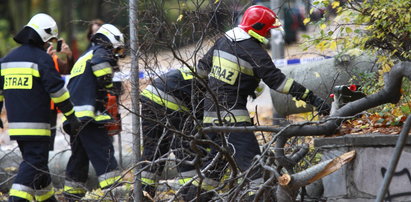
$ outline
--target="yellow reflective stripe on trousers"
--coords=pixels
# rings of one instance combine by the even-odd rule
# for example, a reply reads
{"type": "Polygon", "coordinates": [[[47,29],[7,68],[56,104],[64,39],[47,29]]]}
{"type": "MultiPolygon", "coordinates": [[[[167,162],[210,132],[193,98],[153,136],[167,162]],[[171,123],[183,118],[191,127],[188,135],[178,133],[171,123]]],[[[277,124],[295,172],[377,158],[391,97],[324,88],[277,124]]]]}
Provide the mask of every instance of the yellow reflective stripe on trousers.
{"type": "Polygon", "coordinates": [[[54,189],[55,188],[51,187],[51,191],[50,189],[47,193],[40,195],[36,195],[35,197],[36,201],[44,201],[48,199],[53,196],[55,192],[54,193],[54,189]]]}
{"type": "MultiPolygon", "coordinates": [[[[220,117],[224,120],[222,121],[226,121],[230,123],[245,122],[251,122],[251,119],[247,110],[238,109],[236,110],[232,110],[228,112],[226,111],[221,111],[220,113],[220,117]]],[[[218,121],[218,119],[217,112],[204,111],[203,123],[214,123],[218,121]]]]}
{"type": "MultiPolygon", "coordinates": [[[[201,189],[208,191],[209,191],[216,188],[217,187],[219,182],[206,178],[203,179],[205,180],[203,180],[201,185],[201,189]]],[[[192,182],[193,185],[199,187],[199,180],[197,179],[192,182]]]]}
{"type": "Polygon", "coordinates": [[[104,188],[110,186],[119,181],[121,177],[120,176],[116,176],[116,177],[109,178],[100,182],[99,184],[101,188],[104,188]]]}
{"type": "Polygon", "coordinates": [[[188,182],[192,180],[192,177],[188,177],[186,178],[182,178],[178,180],[178,183],[181,185],[183,185],[188,182]]]}
{"type": "Polygon", "coordinates": [[[156,183],[155,180],[147,178],[142,177],[141,180],[142,184],[145,185],[154,185],[156,183]]]}
{"type": "Polygon", "coordinates": [[[9,196],[13,196],[25,199],[29,201],[33,201],[34,197],[29,193],[24,191],[14,189],[10,189],[9,194],[9,196]]]}
{"type": "Polygon", "coordinates": [[[60,103],[70,98],[70,95],[68,91],[64,92],[61,96],[57,97],[51,97],[54,103],[60,103]]]}
{"type": "Polygon", "coordinates": [[[63,191],[71,194],[82,194],[86,193],[86,190],[83,188],[76,188],[65,185],[63,189],[63,191]]]}
{"type": "Polygon", "coordinates": [[[158,104],[166,107],[175,111],[189,111],[187,107],[179,105],[170,101],[163,99],[157,95],[145,89],[141,93],[142,96],[144,96],[158,104]]]}
{"type": "Polygon", "coordinates": [[[49,136],[51,135],[51,131],[48,129],[8,129],[10,137],[11,136],[49,136]]]}

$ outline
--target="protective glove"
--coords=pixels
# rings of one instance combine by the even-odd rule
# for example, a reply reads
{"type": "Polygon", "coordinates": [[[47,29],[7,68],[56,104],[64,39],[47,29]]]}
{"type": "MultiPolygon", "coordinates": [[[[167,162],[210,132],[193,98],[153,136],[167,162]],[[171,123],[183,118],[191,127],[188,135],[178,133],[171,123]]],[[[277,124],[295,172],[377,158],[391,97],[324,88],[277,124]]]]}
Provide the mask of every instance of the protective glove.
{"type": "Polygon", "coordinates": [[[81,121],[76,117],[74,113],[66,117],[68,122],[69,122],[70,126],[70,131],[69,131],[71,135],[75,135],[78,134],[78,133],[81,129],[82,125],[81,121]]]}
{"type": "Polygon", "coordinates": [[[312,95],[308,100],[310,104],[317,108],[318,113],[321,115],[329,115],[331,108],[323,99],[318,97],[314,95],[312,95]]]}

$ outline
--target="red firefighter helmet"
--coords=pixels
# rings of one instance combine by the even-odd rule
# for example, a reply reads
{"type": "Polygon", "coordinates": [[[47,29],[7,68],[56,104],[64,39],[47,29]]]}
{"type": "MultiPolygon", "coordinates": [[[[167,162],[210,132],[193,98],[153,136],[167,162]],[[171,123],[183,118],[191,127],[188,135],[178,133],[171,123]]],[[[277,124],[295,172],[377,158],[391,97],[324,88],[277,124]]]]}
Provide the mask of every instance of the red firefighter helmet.
{"type": "Polygon", "coordinates": [[[242,19],[242,20],[238,27],[239,27],[246,31],[252,30],[258,34],[264,37],[267,37],[269,33],[270,29],[277,28],[281,26],[281,24],[277,18],[276,14],[270,9],[266,7],[258,5],[256,5],[249,7],[245,12],[242,19]]]}

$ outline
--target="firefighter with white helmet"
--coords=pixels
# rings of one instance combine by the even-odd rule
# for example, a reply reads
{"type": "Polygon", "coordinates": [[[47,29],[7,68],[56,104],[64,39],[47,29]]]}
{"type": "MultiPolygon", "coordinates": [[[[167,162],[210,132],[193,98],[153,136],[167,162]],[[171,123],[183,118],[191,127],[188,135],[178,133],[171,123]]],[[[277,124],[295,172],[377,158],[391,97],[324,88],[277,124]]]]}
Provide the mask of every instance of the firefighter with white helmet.
{"type": "Polygon", "coordinates": [[[50,139],[50,98],[54,102],[70,123],[72,132],[75,132],[80,126],[80,121],[75,115],[72,104],[70,100],[70,94],[64,86],[64,82],[55,68],[52,58],[45,52],[49,42],[57,39],[58,31],[57,25],[53,18],[46,14],[40,13],[31,18],[29,22],[13,39],[22,46],[11,51],[10,53],[0,60],[1,65],[0,90],[0,101],[2,101],[3,95],[6,102],[7,116],[9,121],[8,130],[11,140],[16,140],[23,157],[23,162],[20,164],[19,169],[9,193],[9,201],[57,201],[55,197],[48,166],[48,159],[50,139]]]}
{"type": "MultiPolygon", "coordinates": [[[[298,100],[302,100],[316,107],[321,114],[328,114],[330,107],[325,102],[303,86],[292,79],[285,76],[274,64],[271,58],[261,44],[267,43],[270,34],[270,30],[281,26],[274,12],[270,9],[263,6],[251,6],[245,12],[241,22],[238,26],[226,32],[224,36],[218,39],[212,47],[198,63],[197,72],[208,78],[208,86],[212,92],[207,92],[204,105],[205,110],[203,120],[204,126],[220,125],[233,126],[252,126],[252,122],[246,107],[247,99],[249,95],[253,96],[256,88],[261,80],[272,89],[282,93],[289,94],[298,100]],[[213,97],[217,99],[216,103],[213,97]]],[[[254,157],[260,153],[259,145],[253,132],[230,132],[224,136],[213,133],[208,134],[215,143],[220,144],[227,138],[231,149],[232,155],[235,160],[240,172],[246,171],[250,166],[254,157]]],[[[219,186],[220,181],[225,173],[226,161],[221,158],[216,162],[214,158],[218,151],[213,147],[210,156],[210,162],[203,164],[205,169],[213,159],[214,166],[209,168],[200,186],[199,182],[194,181],[186,194],[186,200],[191,200],[197,196],[197,190],[202,190],[200,201],[212,200],[213,192],[206,192],[219,186]]],[[[256,169],[249,173],[251,189],[261,184],[261,173],[256,169]]]]}
{"type": "MultiPolygon", "coordinates": [[[[84,185],[87,179],[90,161],[94,168],[98,177],[100,187],[104,189],[117,185],[120,180],[120,175],[117,162],[114,156],[114,149],[113,144],[104,125],[113,122],[112,118],[107,112],[105,107],[107,100],[107,94],[113,87],[112,79],[113,73],[113,69],[117,64],[118,51],[122,49],[124,45],[124,38],[122,33],[114,26],[110,24],[103,24],[91,39],[93,44],[76,62],[71,72],[71,77],[68,86],[72,99],[76,116],[79,117],[83,124],[81,129],[78,134],[70,133],[70,139],[72,154],[67,165],[64,192],[65,197],[70,200],[78,200],[85,195],[86,190],[84,185]]],[[[66,131],[70,131],[71,126],[69,122],[64,122],[64,127],[66,131]]]]}

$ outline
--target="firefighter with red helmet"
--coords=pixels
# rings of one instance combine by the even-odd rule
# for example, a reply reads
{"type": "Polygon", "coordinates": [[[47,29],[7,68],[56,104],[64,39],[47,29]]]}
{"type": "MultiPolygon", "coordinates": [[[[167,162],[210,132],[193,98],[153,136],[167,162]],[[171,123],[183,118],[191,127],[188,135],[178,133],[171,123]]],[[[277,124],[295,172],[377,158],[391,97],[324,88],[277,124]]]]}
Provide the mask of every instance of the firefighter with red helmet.
{"type": "MultiPolygon", "coordinates": [[[[328,114],[330,107],[324,100],[314,95],[312,91],[306,88],[292,79],[285,76],[274,64],[271,58],[261,45],[268,42],[270,30],[281,26],[274,12],[270,9],[263,6],[251,6],[245,11],[241,23],[236,27],[226,32],[224,36],[218,39],[215,43],[199,62],[197,66],[197,72],[208,79],[208,86],[212,92],[207,92],[205,97],[203,122],[205,127],[215,125],[238,126],[249,126],[253,125],[246,107],[247,96],[253,96],[256,88],[261,80],[272,89],[282,93],[289,94],[299,100],[304,101],[316,107],[320,114],[328,114]],[[217,99],[215,103],[213,96],[217,99]]],[[[219,145],[227,138],[233,156],[240,171],[245,171],[250,167],[254,157],[260,153],[259,145],[253,132],[231,132],[224,135],[213,133],[207,135],[219,145]]],[[[210,200],[213,196],[213,192],[207,192],[217,187],[225,173],[226,161],[221,158],[215,162],[213,158],[217,153],[216,149],[212,148],[209,161],[204,164],[204,168],[209,167],[200,186],[198,181],[193,182],[186,196],[186,200],[191,200],[197,196],[197,190],[202,190],[201,201],[210,200]],[[215,163],[210,167],[211,162],[215,163]]],[[[251,189],[261,183],[261,173],[256,169],[252,171],[250,185],[251,189]]]]}
{"type": "MultiPolygon", "coordinates": [[[[85,183],[87,180],[90,161],[94,168],[98,177],[99,182],[99,186],[103,189],[118,185],[120,178],[120,173],[117,162],[114,156],[114,148],[111,138],[105,125],[114,121],[105,108],[107,103],[107,93],[112,90],[113,86],[112,80],[113,74],[113,67],[117,65],[117,56],[125,44],[123,35],[118,28],[110,24],[103,24],[93,37],[92,40],[93,45],[78,59],[71,71],[71,77],[69,81],[68,88],[71,94],[76,116],[79,117],[83,124],[79,133],[70,133],[70,141],[72,152],[67,165],[64,189],[63,193],[68,200],[78,200],[86,194],[85,183]]],[[[64,126],[65,130],[69,130],[71,125],[65,121],[64,126]]]]}
{"type": "Polygon", "coordinates": [[[1,65],[0,90],[0,98],[4,95],[6,102],[7,115],[9,123],[8,130],[11,139],[17,141],[23,160],[19,167],[18,173],[9,192],[9,201],[57,201],[55,197],[48,166],[48,161],[50,138],[50,100],[52,100],[65,116],[70,124],[73,133],[80,127],[80,121],[75,115],[69,93],[65,87],[64,82],[55,68],[51,56],[45,53],[50,41],[57,39],[58,31],[57,25],[53,18],[46,14],[40,13],[32,17],[29,22],[13,39],[22,46],[13,50],[0,61],[1,65]]]}

